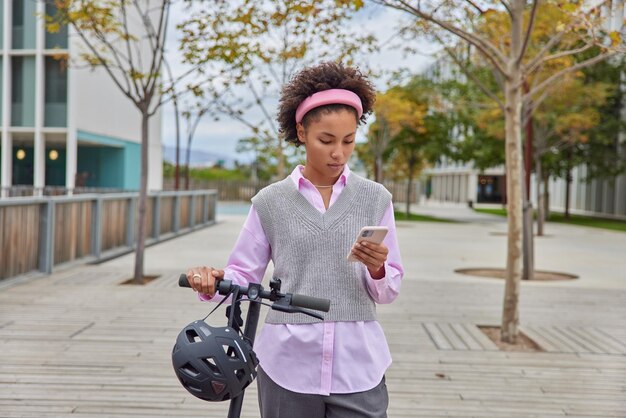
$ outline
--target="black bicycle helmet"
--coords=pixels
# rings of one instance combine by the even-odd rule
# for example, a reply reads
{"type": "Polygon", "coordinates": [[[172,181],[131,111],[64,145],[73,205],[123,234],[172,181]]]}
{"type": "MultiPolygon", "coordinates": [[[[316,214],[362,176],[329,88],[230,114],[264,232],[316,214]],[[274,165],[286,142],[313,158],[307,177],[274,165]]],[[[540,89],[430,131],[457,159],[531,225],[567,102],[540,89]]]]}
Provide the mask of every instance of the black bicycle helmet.
{"type": "Polygon", "coordinates": [[[246,341],[231,327],[211,327],[203,321],[197,320],[186,326],[179,334],[172,352],[172,361],[175,372],[180,382],[192,395],[207,401],[221,401],[228,400],[237,396],[255,379],[258,360],[250,344],[246,341]]]}

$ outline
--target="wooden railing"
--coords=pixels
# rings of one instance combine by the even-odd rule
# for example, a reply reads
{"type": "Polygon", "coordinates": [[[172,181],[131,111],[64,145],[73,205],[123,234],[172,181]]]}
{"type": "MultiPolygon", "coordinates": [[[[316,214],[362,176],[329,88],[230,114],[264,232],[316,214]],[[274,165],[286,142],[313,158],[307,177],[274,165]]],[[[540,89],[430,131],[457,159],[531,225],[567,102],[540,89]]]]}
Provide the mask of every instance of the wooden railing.
{"type": "MultiPolygon", "coordinates": [[[[138,193],[92,194],[30,198],[0,198],[0,279],[36,272],[50,274],[55,266],[71,262],[90,262],[102,260],[133,251],[136,241],[136,222],[138,215],[138,193]]],[[[214,223],[218,191],[212,190],[174,191],[149,194],[145,219],[146,233],[146,246],[214,223]]]]}

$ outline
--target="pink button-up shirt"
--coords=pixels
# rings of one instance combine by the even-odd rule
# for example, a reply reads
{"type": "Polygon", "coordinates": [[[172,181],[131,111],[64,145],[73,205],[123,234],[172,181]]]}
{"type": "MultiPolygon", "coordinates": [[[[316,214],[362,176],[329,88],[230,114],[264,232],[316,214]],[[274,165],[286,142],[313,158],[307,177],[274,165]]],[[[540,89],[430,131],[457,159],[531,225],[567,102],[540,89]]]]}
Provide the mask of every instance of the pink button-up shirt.
{"type": "MultiPolygon", "coordinates": [[[[260,361],[260,365],[272,380],[284,388],[294,392],[325,395],[332,393],[350,393],[366,391],[378,385],[391,362],[391,355],[382,329],[378,321],[355,321],[351,322],[328,322],[309,324],[264,324],[255,341],[254,349],[260,361]]],[[[271,258],[271,249],[257,212],[252,206],[225,269],[225,278],[237,284],[260,283],[271,258]]],[[[398,295],[403,272],[397,240],[393,208],[391,203],[379,225],[388,227],[389,231],[384,241],[389,250],[384,278],[376,280],[368,275],[367,290],[375,302],[380,304],[391,303],[398,295]]],[[[302,174],[303,166],[298,166],[290,175],[301,194],[321,213],[326,211],[321,194],[302,174]]],[[[351,170],[346,166],[341,176],[333,186],[329,206],[333,205],[349,180],[351,170]]],[[[222,298],[217,294],[212,300],[217,301],[222,298]]]]}

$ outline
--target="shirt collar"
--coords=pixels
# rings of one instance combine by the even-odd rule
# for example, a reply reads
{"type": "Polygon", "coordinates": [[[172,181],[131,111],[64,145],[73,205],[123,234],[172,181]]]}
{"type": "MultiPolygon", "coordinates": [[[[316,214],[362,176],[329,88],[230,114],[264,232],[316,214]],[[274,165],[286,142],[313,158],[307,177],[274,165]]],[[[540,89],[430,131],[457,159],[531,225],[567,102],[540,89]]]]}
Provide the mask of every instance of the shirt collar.
{"type": "MultiPolygon", "coordinates": [[[[290,177],[296,186],[301,189],[303,184],[307,181],[310,185],[312,183],[302,175],[302,171],[305,167],[303,165],[299,165],[291,172],[290,177]]],[[[335,184],[339,183],[343,186],[346,185],[351,172],[347,164],[346,164],[342,173],[335,184]]]]}

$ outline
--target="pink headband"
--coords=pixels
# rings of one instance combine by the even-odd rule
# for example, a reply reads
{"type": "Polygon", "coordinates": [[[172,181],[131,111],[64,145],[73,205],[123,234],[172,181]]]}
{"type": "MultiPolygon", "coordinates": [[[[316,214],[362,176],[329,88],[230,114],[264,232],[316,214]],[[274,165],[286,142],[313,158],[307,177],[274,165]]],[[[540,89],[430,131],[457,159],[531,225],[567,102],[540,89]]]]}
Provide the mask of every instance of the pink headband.
{"type": "Polygon", "coordinates": [[[362,117],[363,111],[362,104],[358,95],[351,91],[343,89],[330,89],[315,93],[305,99],[298,107],[296,111],[296,123],[300,123],[307,112],[313,109],[324,105],[333,104],[342,104],[350,106],[357,110],[358,118],[362,117]]]}

